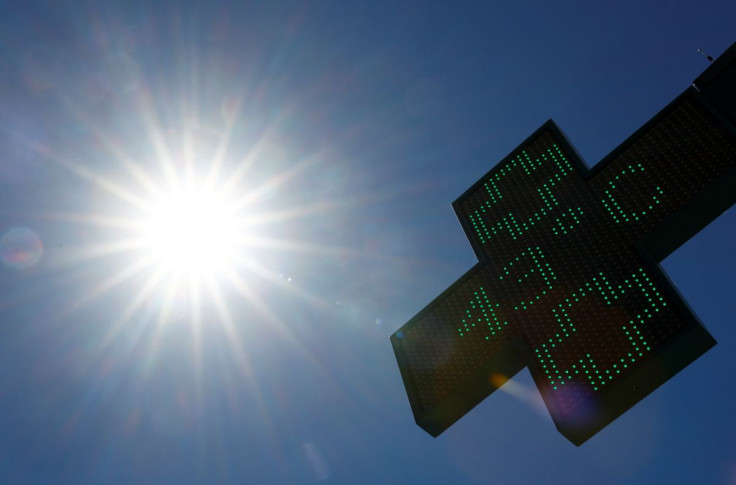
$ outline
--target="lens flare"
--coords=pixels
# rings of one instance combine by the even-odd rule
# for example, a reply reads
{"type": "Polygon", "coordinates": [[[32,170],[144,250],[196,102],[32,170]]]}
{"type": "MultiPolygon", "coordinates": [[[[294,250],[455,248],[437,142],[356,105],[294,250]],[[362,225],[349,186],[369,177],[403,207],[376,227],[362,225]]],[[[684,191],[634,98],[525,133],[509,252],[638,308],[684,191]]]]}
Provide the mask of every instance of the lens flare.
{"type": "Polygon", "coordinates": [[[41,258],[43,251],[43,246],[40,238],[35,232],[28,228],[24,227],[16,227],[10,229],[4,233],[0,239],[0,254],[4,263],[11,268],[22,269],[30,267],[36,264],[41,258]]]}

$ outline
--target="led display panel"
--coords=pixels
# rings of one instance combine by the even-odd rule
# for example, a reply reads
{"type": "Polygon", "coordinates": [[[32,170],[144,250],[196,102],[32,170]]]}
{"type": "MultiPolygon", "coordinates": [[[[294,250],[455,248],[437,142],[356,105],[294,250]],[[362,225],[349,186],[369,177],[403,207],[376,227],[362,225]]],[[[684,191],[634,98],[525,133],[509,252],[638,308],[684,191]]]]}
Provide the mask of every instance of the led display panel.
{"type": "Polygon", "coordinates": [[[735,202],[736,193],[736,138],[692,86],[590,171],[552,121],[545,124],[452,204],[480,262],[390,337],[415,419],[430,435],[437,436],[525,366],[530,371],[558,430],[576,445],[581,444],[716,343],[658,267],[660,261],[735,202]]]}

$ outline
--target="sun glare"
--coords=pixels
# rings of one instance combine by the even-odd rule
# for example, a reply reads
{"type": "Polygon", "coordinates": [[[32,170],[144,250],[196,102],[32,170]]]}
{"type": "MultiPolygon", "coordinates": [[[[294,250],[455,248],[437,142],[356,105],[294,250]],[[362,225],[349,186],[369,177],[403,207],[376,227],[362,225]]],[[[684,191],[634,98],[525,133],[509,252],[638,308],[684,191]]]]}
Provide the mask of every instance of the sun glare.
{"type": "Polygon", "coordinates": [[[203,275],[215,275],[234,262],[237,256],[238,243],[243,239],[242,224],[234,201],[230,201],[211,190],[191,184],[169,191],[152,201],[150,212],[142,227],[144,251],[152,264],[170,274],[194,276],[203,275]]]}
{"type": "MultiPolygon", "coordinates": [[[[195,341],[202,329],[214,322],[228,333],[235,348],[240,344],[238,332],[261,320],[281,326],[278,309],[271,308],[272,291],[284,292],[320,307],[328,304],[290,274],[290,266],[301,267],[297,254],[333,255],[344,259],[349,249],[308,242],[309,234],[296,237],[306,218],[326,218],[334,211],[356,203],[354,199],[331,200],[329,193],[340,183],[342,171],[328,172],[324,183],[313,186],[314,168],[340,158],[331,145],[314,150],[309,143],[287,137],[294,131],[289,123],[281,126],[292,108],[285,102],[283,117],[259,112],[258,103],[249,103],[256,95],[245,90],[223,93],[219,112],[215,97],[201,96],[197,73],[178,81],[187,89],[157,89],[157,85],[126,88],[125,101],[114,125],[101,124],[70,101],[69,105],[90,141],[71,155],[39,149],[41,153],[78,178],[80,192],[71,194],[69,207],[62,206],[46,215],[63,223],[64,230],[71,230],[73,244],[56,248],[59,263],[71,281],[84,281],[84,290],[77,293],[64,311],[70,313],[105,300],[112,305],[103,348],[114,343],[136,321],[154,325],[159,329],[174,322],[191,326],[195,341]]],[[[244,363],[247,359],[242,349],[234,348],[244,363]]]]}

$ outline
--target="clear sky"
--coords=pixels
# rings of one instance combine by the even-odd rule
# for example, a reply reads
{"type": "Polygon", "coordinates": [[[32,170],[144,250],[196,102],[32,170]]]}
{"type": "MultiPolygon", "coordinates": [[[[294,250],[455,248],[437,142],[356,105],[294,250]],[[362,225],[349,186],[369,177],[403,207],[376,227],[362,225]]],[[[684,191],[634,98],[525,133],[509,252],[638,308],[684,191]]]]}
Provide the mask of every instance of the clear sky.
{"type": "Polygon", "coordinates": [[[736,212],[727,212],[665,261],[664,268],[719,344],[578,449],[555,430],[526,370],[435,439],[415,425],[388,337],[477,261],[449,204],[547,120],[553,118],[591,167],[686,88],[709,64],[696,48],[718,57],[735,39],[736,4],[732,0],[693,2],[388,2],[342,0],[311,2],[2,2],[0,10],[0,483],[736,483],[736,331],[732,323],[736,312],[736,212]],[[189,185],[202,187],[187,214],[162,237],[155,230],[171,208],[160,200],[189,185]],[[195,208],[217,204],[216,217],[195,208]],[[197,233],[186,229],[192,221],[204,224],[197,233]],[[206,246],[208,251],[193,261],[190,254],[206,246]],[[237,244],[208,246],[232,238],[237,244]]]}

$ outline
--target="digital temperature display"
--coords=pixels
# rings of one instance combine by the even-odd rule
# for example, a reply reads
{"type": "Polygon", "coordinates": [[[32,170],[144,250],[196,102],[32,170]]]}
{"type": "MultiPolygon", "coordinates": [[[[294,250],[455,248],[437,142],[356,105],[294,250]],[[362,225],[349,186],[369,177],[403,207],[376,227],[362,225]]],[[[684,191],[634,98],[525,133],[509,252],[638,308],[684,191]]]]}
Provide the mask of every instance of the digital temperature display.
{"type": "Polygon", "coordinates": [[[690,88],[590,171],[552,121],[545,124],[452,204],[480,262],[390,337],[417,423],[435,437],[525,366],[529,369],[559,431],[574,443],[581,444],[715,344],[657,264],[731,205],[736,194],[736,139],[707,107],[697,90],[690,88]]]}

